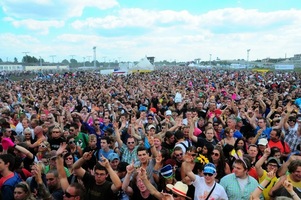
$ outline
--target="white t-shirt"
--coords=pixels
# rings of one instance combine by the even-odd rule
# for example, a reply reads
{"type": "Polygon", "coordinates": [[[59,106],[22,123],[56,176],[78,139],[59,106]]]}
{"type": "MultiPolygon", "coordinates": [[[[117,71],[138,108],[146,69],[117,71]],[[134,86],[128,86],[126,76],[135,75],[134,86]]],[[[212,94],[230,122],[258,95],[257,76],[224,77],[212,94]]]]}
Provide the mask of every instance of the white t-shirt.
{"type": "MultiPolygon", "coordinates": [[[[213,187],[214,187],[214,183],[212,186],[208,187],[206,183],[204,177],[199,177],[201,176],[196,175],[196,178],[193,184],[195,187],[195,189],[194,200],[205,200],[213,187]]],[[[216,185],[208,200],[228,200],[227,194],[226,193],[223,187],[218,183],[216,183],[216,185]]]]}

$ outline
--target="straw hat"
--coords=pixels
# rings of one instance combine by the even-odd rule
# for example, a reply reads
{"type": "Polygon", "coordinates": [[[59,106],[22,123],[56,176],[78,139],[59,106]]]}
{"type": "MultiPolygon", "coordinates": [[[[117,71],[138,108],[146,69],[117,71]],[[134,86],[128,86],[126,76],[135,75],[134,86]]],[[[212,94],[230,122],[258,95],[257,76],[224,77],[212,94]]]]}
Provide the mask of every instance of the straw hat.
{"type": "Polygon", "coordinates": [[[188,198],[186,195],[187,191],[188,191],[188,187],[187,185],[180,181],[176,182],[175,185],[169,184],[166,185],[166,187],[170,189],[175,193],[181,196],[188,198]]]}

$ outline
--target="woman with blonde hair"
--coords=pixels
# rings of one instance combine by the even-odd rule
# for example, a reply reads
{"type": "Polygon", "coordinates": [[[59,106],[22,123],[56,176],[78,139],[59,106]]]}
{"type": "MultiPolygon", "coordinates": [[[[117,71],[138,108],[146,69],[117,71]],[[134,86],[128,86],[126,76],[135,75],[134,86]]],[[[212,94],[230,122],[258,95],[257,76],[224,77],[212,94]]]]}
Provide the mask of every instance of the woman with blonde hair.
{"type": "Polygon", "coordinates": [[[36,200],[36,199],[32,194],[30,190],[30,189],[29,185],[25,182],[21,182],[19,183],[15,186],[14,193],[14,200],[36,200]]]}

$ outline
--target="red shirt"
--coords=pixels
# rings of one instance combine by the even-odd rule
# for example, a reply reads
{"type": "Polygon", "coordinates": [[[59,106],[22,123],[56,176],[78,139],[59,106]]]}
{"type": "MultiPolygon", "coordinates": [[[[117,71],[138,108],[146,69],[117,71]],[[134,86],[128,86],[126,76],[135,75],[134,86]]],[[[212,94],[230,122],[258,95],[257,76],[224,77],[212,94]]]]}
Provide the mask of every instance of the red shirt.
{"type": "Polygon", "coordinates": [[[283,153],[287,154],[291,152],[290,146],[285,142],[281,142],[280,139],[278,142],[274,142],[271,140],[269,140],[268,145],[271,149],[273,147],[277,147],[279,148],[281,153],[283,153]]]}

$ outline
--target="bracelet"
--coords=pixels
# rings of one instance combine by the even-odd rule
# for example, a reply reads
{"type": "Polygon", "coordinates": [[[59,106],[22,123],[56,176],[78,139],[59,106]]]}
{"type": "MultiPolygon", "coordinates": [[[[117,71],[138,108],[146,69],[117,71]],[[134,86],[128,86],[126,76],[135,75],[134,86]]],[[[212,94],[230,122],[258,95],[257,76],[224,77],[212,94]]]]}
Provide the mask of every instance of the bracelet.
{"type": "Polygon", "coordinates": [[[265,180],[270,181],[271,181],[271,178],[267,177],[265,177],[265,180]]]}
{"type": "Polygon", "coordinates": [[[293,197],[297,194],[295,192],[291,194],[290,192],[291,197],[293,197]]]}
{"type": "Polygon", "coordinates": [[[154,175],[155,174],[159,174],[159,171],[157,170],[153,170],[154,175]]]}
{"type": "Polygon", "coordinates": [[[264,187],[260,184],[259,183],[257,187],[262,191],[263,191],[264,187]]]}

